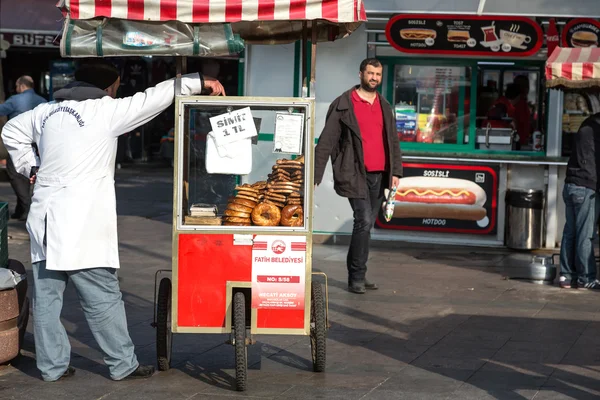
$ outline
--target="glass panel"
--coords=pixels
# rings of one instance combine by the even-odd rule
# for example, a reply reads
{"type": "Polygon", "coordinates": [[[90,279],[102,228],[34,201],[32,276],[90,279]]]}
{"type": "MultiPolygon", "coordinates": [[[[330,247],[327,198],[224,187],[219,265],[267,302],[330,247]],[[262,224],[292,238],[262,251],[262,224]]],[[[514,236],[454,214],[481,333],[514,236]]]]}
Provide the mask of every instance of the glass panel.
{"type": "MultiPolygon", "coordinates": [[[[476,147],[492,150],[516,150],[529,151],[534,150],[533,141],[533,133],[538,129],[539,111],[542,108],[539,103],[540,89],[540,75],[538,70],[534,69],[496,66],[480,67],[478,87],[476,147]]],[[[540,133],[537,137],[537,146],[535,150],[541,150],[543,145],[540,133]]]]}
{"type": "Polygon", "coordinates": [[[203,105],[186,105],[184,116],[185,122],[184,128],[183,183],[181,187],[182,224],[195,226],[224,225],[233,229],[251,225],[255,230],[258,226],[271,227],[276,226],[280,229],[303,228],[308,216],[303,216],[303,206],[305,201],[304,158],[307,129],[307,108],[303,106],[291,109],[287,106],[269,105],[251,106],[250,110],[259,136],[241,140],[225,146],[216,147],[209,118],[227,115],[248,106],[203,105]],[[300,121],[301,143],[297,144],[300,152],[282,153],[274,142],[276,121],[282,115],[292,116],[295,122],[300,121]]]}
{"type": "Polygon", "coordinates": [[[532,134],[538,127],[539,109],[540,111],[539,98],[539,73],[525,70],[504,71],[503,87],[504,91],[513,83],[520,89],[521,94],[515,106],[515,127],[519,136],[520,150],[532,150],[532,134]]]}
{"type": "Polygon", "coordinates": [[[471,68],[460,66],[439,66],[397,65],[395,69],[394,90],[394,99],[397,129],[400,140],[406,142],[437,143],[458,144],[468,130],[469,124],[471,80],[471,68]]]}

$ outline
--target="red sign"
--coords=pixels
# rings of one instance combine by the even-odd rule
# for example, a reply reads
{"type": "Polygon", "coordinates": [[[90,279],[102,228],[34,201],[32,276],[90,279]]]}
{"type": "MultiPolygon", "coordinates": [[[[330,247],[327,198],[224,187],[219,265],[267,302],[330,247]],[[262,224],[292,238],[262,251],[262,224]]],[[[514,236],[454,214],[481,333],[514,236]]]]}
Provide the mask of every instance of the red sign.
{"type": "Polygon", "coordinates": [[[546,38],[547,46],[547,57],[549,58],[555,49],[558,45],[560,40],[557,28],[555,19],[551,18],[550,20],[546,38]]]}
{"type": "Polygon", "coordinates": [[[600,22],[592,19],[572,19],[564,28],[562,34],[562,47],[586,48],[599,46],[600,30],[600,22]]]}
{"type": "Polygon", "coordinates": [[[389,229],[478,234],[482,235],[496,234],[497,225],[498,167],[473,165],[426,164],[404,164],[404,174],[396,193],[393,217],[386,223],[381,211],[376,223],[379,229],[389,229]]]}
{"type": "Polygon", "coordinates": [[[542,45],[543,39],[543,32],[540,26],[532,20],[524,17],[484,16],[435,15],[427,14],[401,14],[390,19],[386,27],[386,36],[388,41],[393,47],[402,52],[409,53],[479,56],[504,56],[523,57],[532,55],[538,52],[542,45]]]}

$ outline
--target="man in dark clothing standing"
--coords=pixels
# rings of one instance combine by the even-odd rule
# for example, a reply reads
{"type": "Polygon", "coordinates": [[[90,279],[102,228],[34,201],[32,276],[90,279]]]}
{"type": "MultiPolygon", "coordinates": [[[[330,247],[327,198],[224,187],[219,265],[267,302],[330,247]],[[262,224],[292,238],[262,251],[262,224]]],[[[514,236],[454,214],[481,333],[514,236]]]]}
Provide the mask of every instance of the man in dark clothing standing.
{"type": "MultiPolygon", "coordinates": [[[[8,116],[9,120],[20,114],[33,109],[42,103],[46,103],[45,99],[35,93],[34,88],[34,82],[32,78],[28,76],[20,76],[16,82],[16,94],[8,98],[6,102],[0,105],[0,116],[8,116]]],[[[31,193],[30,189],[31,185],[28,179],[16,171],[13,163],[9,155],[7,162],[7,173],[12,187],[17,197],[17,204],[14,212],[11,216],[12,219],[26,220],[31,203],[31,193]]]]}
{"type": "Polygon", "coordinates": [[[600,188],[599,174],[600,162],[600,112],[584,120],[574,139],[574,147],[568,163],[563,196],[566,207],[566,221],[563,233],[560,256],[561,264],[559,283],[562,288],[600,289],[600,283],[596,278],[596,267],[593,246],[593,240],[600,211],[600,198],[597,193],[600,188]]]}
{"type": "Polygon", "coordinates": [[[353,232],[347,258],[348,278],[348,287],[351,292],[362,294],[368,289],[377,289],[377,285],[366,279],[370,234],[383,200],[383,192],[385,188],[397,187],[402,173],[401,153],[396,128],[394,112],[390,104],[376,91],[381,82],[383,67],[377,59],[370,58],[363,61],[360,66],[360,85],[353,87],[334,100],[330,106],[326,118],[326,122],[315,150],[315,181],[318,186],[322,181],[327,161],[331,157],[333,169],[334,187],[338,195],[348,198],[354,214],[353,232]]]}

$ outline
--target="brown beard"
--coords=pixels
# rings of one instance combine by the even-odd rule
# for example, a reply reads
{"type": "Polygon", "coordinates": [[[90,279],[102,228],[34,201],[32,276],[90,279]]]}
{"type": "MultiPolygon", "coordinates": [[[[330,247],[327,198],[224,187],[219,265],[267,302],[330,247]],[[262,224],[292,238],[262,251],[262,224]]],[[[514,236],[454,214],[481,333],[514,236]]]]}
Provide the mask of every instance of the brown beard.
{"type": "Polygon", "coordinates": [[[379,85],[378,83],[374,88],[371,88],[369,85],[369,81],[367,80],[361,80],[361,84],[360,85],[362,89],[368,92],[376,92],[379,85]]]}

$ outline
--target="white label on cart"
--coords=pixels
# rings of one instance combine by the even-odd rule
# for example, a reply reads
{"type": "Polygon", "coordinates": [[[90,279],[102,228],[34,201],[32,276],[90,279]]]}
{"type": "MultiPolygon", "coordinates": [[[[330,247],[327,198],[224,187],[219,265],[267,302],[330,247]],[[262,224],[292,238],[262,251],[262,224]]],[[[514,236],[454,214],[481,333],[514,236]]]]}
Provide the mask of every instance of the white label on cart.
{"type": "Polygon", "coordinates": [[[306,261],[306,237],[290,236],[275,236],[257,235],[254,239],[252,254],[252,308],[269,309],[304,309],[306,261]]]}
{"type": "Polygon", "coordinates": [[[218,146],[224,146],[230,143],[256,136],[257,136],[256,126],[255,126],[251,111],[249,107],[244,108],[209,118],[212,129],[213,135],[218,146]]]}
{"type": "Polygon", "coordinates": [[[275,153],[302,154],[302,143],[304,127],[304,115],[300,113],[277,113],[276,118],[274,141],[274,147],[273,152],[275,153]]]}
{"type": "Polygon", "coordinates": [[[236,245],[253,245],[253,235],[251,234],[234,234],[234,240],[233,244],[236,245]]]}

